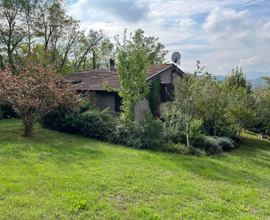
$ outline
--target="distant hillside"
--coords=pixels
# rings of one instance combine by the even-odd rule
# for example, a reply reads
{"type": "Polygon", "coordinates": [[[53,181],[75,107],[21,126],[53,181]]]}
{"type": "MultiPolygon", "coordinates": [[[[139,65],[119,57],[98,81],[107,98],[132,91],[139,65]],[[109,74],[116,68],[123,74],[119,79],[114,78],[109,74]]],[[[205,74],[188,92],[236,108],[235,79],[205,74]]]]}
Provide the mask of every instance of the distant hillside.
{"type": "Polygon", "coordinates": [[[270,72],[247,72],[246,74],[245,72],[246,78],[251,80],[252,79],[257,79],[263,76],[270,76],[270,72]]]}
{"type": "MultiPolygon", "coordinates": [[[[265,72],[267,73],[246,73],[247,82],[248,81],[250,81],[252,83],[253,87],[257,85],[265,85],[265,81],[260,77],[263,76],[270,76],[270,72],[265,72]],[[257,78],[252,78],[256,75],[254,74],[257,74],[257,78]]],[[[222,80],[222,82],[225,78],[225,76],[219,75],[214,76],[218,79],[216,80],[222,80]]]]}

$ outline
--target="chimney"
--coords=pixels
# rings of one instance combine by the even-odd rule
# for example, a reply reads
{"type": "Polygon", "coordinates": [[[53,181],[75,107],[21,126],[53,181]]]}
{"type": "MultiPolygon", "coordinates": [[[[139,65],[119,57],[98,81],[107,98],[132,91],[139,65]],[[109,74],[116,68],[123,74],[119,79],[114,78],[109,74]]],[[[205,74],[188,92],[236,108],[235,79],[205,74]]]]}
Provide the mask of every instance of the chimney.
{"type": "Polygon", "coordinates": [[[115,67],[115,63],[114,59],[110,59],[110,71],[116,71],[115,67]]]}

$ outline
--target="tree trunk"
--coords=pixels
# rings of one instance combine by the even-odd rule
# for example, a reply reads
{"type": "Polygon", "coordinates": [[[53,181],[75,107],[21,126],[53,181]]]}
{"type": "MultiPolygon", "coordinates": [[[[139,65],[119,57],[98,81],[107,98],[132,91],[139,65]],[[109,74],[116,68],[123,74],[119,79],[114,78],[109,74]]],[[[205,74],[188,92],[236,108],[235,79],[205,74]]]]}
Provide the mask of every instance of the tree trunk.
{"type": "Polygon", "coordinates": [[[93,49],[93,69],[96,69],[96,60],[95,51],[93,49]]]}
{"type": "Polygon", "coordinates": [[[31,135],[32,129],[32,125],[26,125],[25,123],[25,128],[24,137],[27,137],[31,135]]]}
{"type": "Polygon", "coordinates": [[[189,117],[185,116],[186,131],[186,137],[187,141],[186,139],[187,143],[187,147],[190,147],[190,143],[189,128],[188,118],[189,117]]]}

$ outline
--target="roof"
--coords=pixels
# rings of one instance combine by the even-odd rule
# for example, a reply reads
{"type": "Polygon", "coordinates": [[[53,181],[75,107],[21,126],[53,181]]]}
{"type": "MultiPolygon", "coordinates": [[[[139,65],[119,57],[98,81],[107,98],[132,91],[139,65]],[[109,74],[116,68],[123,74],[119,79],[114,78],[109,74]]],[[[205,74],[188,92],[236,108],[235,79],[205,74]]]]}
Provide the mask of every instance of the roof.
{"type": "MultiPolygon", "coordinates": [[[[120,88],[120,83],[118,75],[119,74],[115,71],[110,71],[110,69],[93,69],[91,70],[84,70],[73,73],[68,75],[64,77],[65,82],[69,82],[72,83],[77,82],[79,83],[74,86],[75,89],[80,90],[104,91],[108,90],[103,86],[105,80],[109,81],[108,82],[108,85],[112,88],[116,89],[120,88]]],[[[156,65],[148,66],[147,69],[149,70],[148,75],[147,82],[152,81],[166,72],[174,69],[175,70],[181,75],[184,73],[174,64],[159,64],[161,65],[156,65]]]]}

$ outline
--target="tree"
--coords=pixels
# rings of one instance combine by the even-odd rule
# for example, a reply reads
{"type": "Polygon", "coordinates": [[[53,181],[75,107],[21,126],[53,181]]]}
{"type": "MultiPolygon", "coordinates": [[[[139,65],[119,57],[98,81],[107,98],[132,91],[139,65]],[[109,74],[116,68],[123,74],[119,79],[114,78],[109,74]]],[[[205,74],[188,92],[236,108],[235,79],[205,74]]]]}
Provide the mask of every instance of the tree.
{"type": "MultiPolygon", "coordinates": [[[[120,88],[117,92],[122,99],[122,103],[121,108],[124,112],[122,115],[124,120],[129,121],[134,121],[134,109],[139,101],[143,100],[146,96],[149,90],[148,86],[145,85],[148,73],[146,67],[148,64],[148,60],[146,56],[147,50],[140,38],[136,38],[136,41],[133,41],[133,36],[131,32],[129,40],[127,37],[126,29],[125,29],[123,38],[123,42],[121,43],[118,36],[115,37],[116,43],[117,48],[116,49],[117,56],[116,61],[117,71],[119,75],[120,84],[120,88]]],[[[108,82],[105,82],[105,85],[109,91],[113,90],[108,86],[108,82]]]]}
{"type": "Polygon", "coordinates": [[[227,112],[228,100],[226,93],[221,82],[213,80],[207,80],[207,82],[202,89],[202,94],[199,101],[197,109],[198,109],[202,117],[208,120],[208,119],[212,119],[214,122],[214,135],[216,138],[216,121],[224,116],[227,112]]]}
{"type": "Polygon", "coordinates": [[[200,99],[200,92],[202,89],[203,80],[205,79],[204,77],[200,78],[199,79],[198,74],[202,73],[204,67],[200,67],[200,62],[198,59],[197,64],[197,68],[194,72],[193,74],[187,74],[189,73],[184,74],[183,79],[179,77],[175,79],[175,83],[174,96],[175,101],[173,103],[176,109],[176,111],[179,111],[184,117],[184,119],[186,127],[186,134],[187,146],[190,147],[190,141],[189,126],[191,117],[195,115],[196,108],[200,99]]]}
{"type": "Polygon", "coordinates": [[[145,47],[146,53],[145,55],[150,65],[159,64],[161,64],[165,62],[165,57],[168,52],[169,51],[165,50],[165,46],[159,42],[158,43],[159,38],[155,38],[154,36],[146,37],[144,35],[144,31],[140,29],[136,30],[132,38],[132,39],[134,43],[140,40],[142,45],[145,47]]]}
{"type": "Polygon", "coordinates": [[[0,43],[4,45],[5,45],[5,50],[8,56],[8,61],[12,66],[13,64],[13,59],[12,55],[15,50],[20,42],[22,42],[26,35],[25,26],[23,21],[24,17],[23,16],[23,12],[24,6],[27,1],[23,0],[0,0],[0,43]]]}
{"type": "Polygon", "coordinates": [[[38,122],[40,118],[55,106],[61,104],[67,107],[74,107],[79,105],[79,95],[77,95],[75,90],[72,89],[70,84],[64,83],[63,78],[59,76],[53,71],[53,66],[44,65],[43,60],[36,62],[34,54],[31,54],[27,59],[24,66],[21,68],[15,65],[18,75],[12,75],[11,68],[7,65],[5,71],[0,71],[0,94],[3,100],[11,103],[13,108],[20,118],[25,127],[24,135],[25,137],[30,136],[35,123],[38,122]]]}
{"type": "Polygon", "coordinates": [[[251,81],[247,82],[246,77],[243,72],[243,69],[238,67],[235,67],[237,68],[231,70],[229,75],[226,76],[224,82],[225,87],[230,91],[231,90],[235,87],[236,88],[241,87],[246,89],[248,94],[251,92],[252,86],[251,81]]]}

